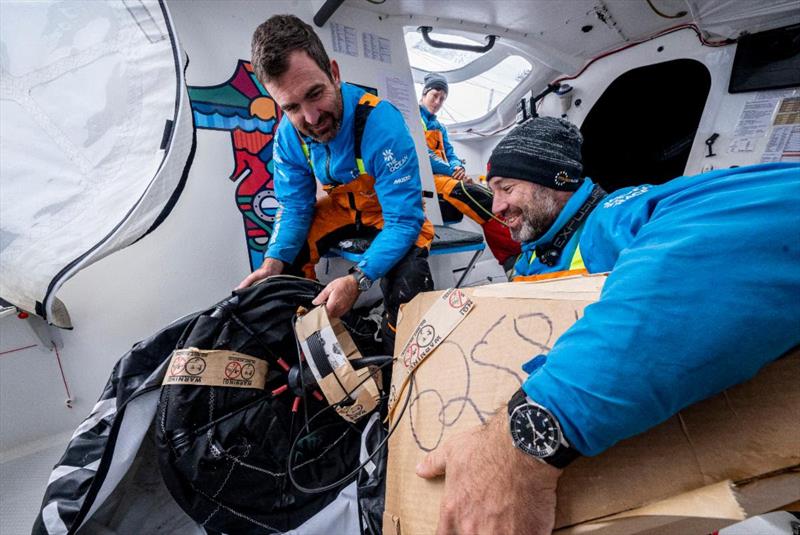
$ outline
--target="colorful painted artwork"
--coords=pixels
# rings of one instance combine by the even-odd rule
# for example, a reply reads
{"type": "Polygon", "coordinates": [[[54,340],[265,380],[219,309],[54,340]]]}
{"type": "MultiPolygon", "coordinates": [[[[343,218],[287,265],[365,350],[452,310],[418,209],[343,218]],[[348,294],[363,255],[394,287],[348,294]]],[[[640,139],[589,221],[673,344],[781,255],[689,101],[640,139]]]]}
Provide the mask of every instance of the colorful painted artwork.
{"type": "Polygon", "coordinates": [[[255,76],[250,61],[239,60],[236,70],[226,82],[215,86],[201,87],[189,86],[189,94],[196,128],[226,131],[230,132],[234,157],[234,168],[229,179],[236,183],[235,198],[238,209],[242,214],[251,270],[260,266],[271,234],[278,206],[273,187],[273,163],[272,159],[273,141],[282,112],[255,76]]]}

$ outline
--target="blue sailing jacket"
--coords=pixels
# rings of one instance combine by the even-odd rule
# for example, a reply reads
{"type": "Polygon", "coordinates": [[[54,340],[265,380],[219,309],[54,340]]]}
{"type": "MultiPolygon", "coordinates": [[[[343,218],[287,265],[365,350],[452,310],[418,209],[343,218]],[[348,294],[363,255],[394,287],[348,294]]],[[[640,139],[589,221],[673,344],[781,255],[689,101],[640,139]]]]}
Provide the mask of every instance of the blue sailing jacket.
{"type": "Polygon", "coordinates": [[[772,163],[681,177],[659,186],[639,186],[613,192],[594,209],[577,238],[585,265],[590,272],[610,272],[599,301],[585,308],[585,315],[560,337],[548,355],[537,356],[522,367],[529,375],[523,386],[529,397],[556,413],[568,441],[584,455],[596,455],[620,440],[642,432],[663,421],[685,407],[753,377],[759,369],[800,343],[800,164],[772,163]]]}
{"type": "MultiPolygon", "coordinates": [[[[413,141],[401,113],[388,101],[382,100],[372,111],[367,120],[362,143],[362,157],[366,173],[375,177],[375,188],[382,211],[384,226],[365,253],[358,267],[372,280],[382,277],[397,263],[415,242],[425,220],[422,202],[422,192],[417,155],[413,141]]],[[[296,130],[285,115],[278,128],[274,145],[274,190],[280,206],[266,256],[292,264],[304,243],[313,218],[316,195],[316,183],[296,130]]],[[[357,178],[360,174],[354,154],[354,110],[364,91],[344,82],[341,86],[343,102],[343,117],[339,132],[333,140],[323,145],[305,137],[317,179],[323,184],[345,184],[357,178]]]]}
{"type": "Polygon", "coordinates": [[[420,105],[420,113],[426,131],[431,130],[439,130],[442,134],[442,140],[446,157],[448,161],[444,160],[428,147],[428,153],[432,168],[432,172],[435,174],[452,176],[456,168],[464,166],[461,159],[457,157],[449,140],[447,129],[438,120],[435,114],[430,113],[425,106],[420,105]]]}

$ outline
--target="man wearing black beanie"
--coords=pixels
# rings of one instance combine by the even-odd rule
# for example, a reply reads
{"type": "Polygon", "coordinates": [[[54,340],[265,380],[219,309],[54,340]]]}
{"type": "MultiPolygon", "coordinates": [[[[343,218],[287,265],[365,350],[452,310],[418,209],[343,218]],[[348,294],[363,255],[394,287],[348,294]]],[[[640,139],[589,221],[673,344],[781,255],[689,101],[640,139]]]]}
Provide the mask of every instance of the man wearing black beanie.
{"type": "MultiPolygon", "coordinates": [[[[599,299],[543,354],[535,355],[521,367],[528,375],[506,406],[483,425],[447,440],[417,465],[417,474],[425,479],[446,475],[437,533],[503,533],[550,534],[554,525],[557,484],[563,469],[579,456],[596,456],[620,441],[647,431],[689,406],[753,377],[760,369],[800,345],[800,300],[786,297],[800,295],[800,242],[797,237],[800,219],[795,200],[800,198],[800,163],[780,162],[717,170],[699,175],[678,177],[664,184],[623,188],[608,195],[583,174],[580,154],[581,136],[574,125],[556,118],[538,117],[516,128],[498,144],[489,160],[487,179],[494,193],[494,211],[506,219],[514,237],[523,241],[523,253],[516,265],[517,279],[552,277],[582,270],[592,273],[609,272],[599,299]]],[[[761,455],[757,445],[739,452],[744,457],[761,455]]]]}
{"type": "Polygon", "coordinates": [[[523,244],[522,252],[514,266],[512,280],[527,280],[552,277],[554,273],[574,274],[587,271],[578,245],[583,225],[591,212],[605,196],[605,192],[597,185],[582,177],[581,149],[582,137],[576,126],[564,120],[550,117],[537,117],[514,129],[494,149],[487,165],[487,179],[494,193],[493,211],[505,219],[513,238],[523,244]]]}

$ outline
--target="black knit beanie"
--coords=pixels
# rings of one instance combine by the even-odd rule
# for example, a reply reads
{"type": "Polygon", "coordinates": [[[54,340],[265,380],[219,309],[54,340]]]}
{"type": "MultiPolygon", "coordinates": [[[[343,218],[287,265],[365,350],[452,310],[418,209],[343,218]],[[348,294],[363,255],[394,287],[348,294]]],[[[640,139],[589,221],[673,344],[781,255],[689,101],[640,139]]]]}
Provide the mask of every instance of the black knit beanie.
{"type": "Polygon", "coordinates": [[[577,127],[571,123],[562,119],[550,117],[535,117],[512,130],[494,149],[488,161],[486,178],[488,182],[493,176],[499,176],[532,182],[557,190],[576,191],[583,183],[581,155],[582,136],[577,127]]]}
{"type": "Polygon", "coordinates": [[[435,89],[442,90],[446,93],[449,93],[449,89],[447,81],[443,75],[436,73],[430,73],[425,76],[424,81],[424,85],[422,93],[424,95],[428,93],[431,90],[435,89]]]}

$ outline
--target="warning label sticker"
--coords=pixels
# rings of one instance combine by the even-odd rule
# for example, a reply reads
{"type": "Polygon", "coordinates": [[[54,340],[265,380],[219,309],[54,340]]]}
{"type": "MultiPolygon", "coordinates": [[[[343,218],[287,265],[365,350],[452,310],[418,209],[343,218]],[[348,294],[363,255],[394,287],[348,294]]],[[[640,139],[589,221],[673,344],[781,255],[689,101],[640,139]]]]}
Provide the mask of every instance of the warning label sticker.
{"type": "Polygon", "coordinates": [[[408,383],[408,378],[413,372],[440,344],[456,327],[474,307],[474,302],[470,299],[459,289],[449,289],[434,303],[417,325],[409,338],[399,353],[399,358],[403,365],[399,373],[395,371],[392,380],[392,386],[389,399],[389,415],[392,415],[398,398],[408,383]]]}
{"type": "Polygon", "coordinates": [[[174,351],[172,355],[168,371],[162,383],[164,385],[174,385],[178,384],[204,386],[219,386],[239,388],[252,388],[263,389],[265,385],[268,366],[264,360],[232,351],[222,350],[202,350],[195,348],[187,348],[174,351]]]}

